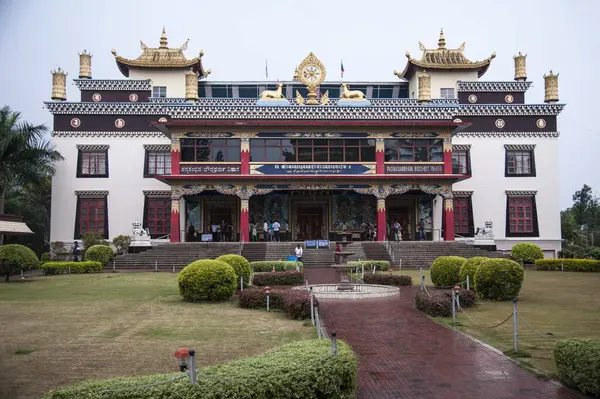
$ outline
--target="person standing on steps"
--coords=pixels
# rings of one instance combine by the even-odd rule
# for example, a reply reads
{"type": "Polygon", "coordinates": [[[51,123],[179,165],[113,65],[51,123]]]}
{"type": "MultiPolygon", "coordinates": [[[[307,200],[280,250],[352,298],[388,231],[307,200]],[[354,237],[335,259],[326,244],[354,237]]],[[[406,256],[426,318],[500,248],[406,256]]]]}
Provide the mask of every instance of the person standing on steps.
{"type": "Polygon", "coordinates": [[[265,220],[263,224],[263,234],[264,242],[268,242],[268,229],[269,227],[268,222],[265,218],[265,220]]]}
{"type": "Polygon", "coordinates": [[[393,234],[394,241],[398,242],[400,237],[401,237],[401,232],[402,228],[400,224],[396,221],[394,221],[392,226],[393,234]]]}
{"type": "Polygon", "coordinates": [[[277,220],[273,223],[274,241],[279,242],[280,240],[280,230],[281,226],[278,220],[277,220]]]}
{"type": "Polygon", "coordinates": [[[419,235],[419,239],[420,241],[424,241],[425,240],[424,223],[423,219],[421,219],[418,225],[419,235]]]}
{"type": "Polygon", "coordinates": [[[299,263],[302,261],[303,249],[299,243],[295,249],[296,261],[296,271],[300,271],[299,263]]]}

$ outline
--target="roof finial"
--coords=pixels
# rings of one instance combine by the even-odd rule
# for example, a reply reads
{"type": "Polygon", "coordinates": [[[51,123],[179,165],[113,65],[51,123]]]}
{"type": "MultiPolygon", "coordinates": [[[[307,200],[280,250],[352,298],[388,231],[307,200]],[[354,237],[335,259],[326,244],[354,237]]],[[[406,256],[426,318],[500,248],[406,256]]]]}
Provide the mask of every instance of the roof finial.
{"type": "Polygon", "coordinates": [[[162,33],[160,39],[160,44],[159,48],[164,48],[164,49],[168,48],[167,45],[168,44],[166,34],[165,28],[163,25],[162,33]]]}
{"type": "Polygon", "coordinates": [[[444,35],[443,28],[442,28],[440,32],[440,36],[438,42],[438,49],[446,49],[446,43],[444,35]]]}

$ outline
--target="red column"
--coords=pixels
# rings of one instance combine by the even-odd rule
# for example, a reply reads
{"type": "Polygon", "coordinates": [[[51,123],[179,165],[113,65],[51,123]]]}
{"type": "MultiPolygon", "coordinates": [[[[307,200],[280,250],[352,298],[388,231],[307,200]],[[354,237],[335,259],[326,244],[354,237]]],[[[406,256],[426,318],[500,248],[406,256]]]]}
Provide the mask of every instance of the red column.
{"type": "Polygon", "coordinates": [[[386,208],[385,199],[378,198],[377,201],[377,241],[386,241],[386,208]]]}
{"type": "Polygon", "coordinates": [[[179,175],[180,173],[180,139],[172,139],[171,150],[171,174],[174,175],[179,175]]]}
{"type": "Polygon", "coordinates": [[[385,162],[384,143],[384,139],[376,139],[376,173],[379,174],[385,174],[385,162]]]}
{"type": "Polygon", "coordinates": [[[249,199],[241,199],[240,226],[240,242],[250,242],[249,221],[249,199]]]}
{"type": "Polygon", "coordinates": [[[444,234],[444,241],[455,241],[455,223],[454,219],[453,198],[444,198],[444,209],[443,214],[445,227],[444,234]]]}
{"type": "Polygon", "coordinates": [[[452,145],[451,138],[445,138],[443,144],[443,152],[444,170],[444,174],[452,174],[452,145]]]}
{"type": "Polygon", "coordinates": [[[170,236],[170,242],[180,242],[180,218],[179,199],[171,199],[171,213],[170,236]]]}
{"type": "Polygon", "coordinates": [[[247,138],[242,138],[241,141],[241,173],[242,175],[246,175],[250,174],[250,164],[249,139],[247,138]]]}

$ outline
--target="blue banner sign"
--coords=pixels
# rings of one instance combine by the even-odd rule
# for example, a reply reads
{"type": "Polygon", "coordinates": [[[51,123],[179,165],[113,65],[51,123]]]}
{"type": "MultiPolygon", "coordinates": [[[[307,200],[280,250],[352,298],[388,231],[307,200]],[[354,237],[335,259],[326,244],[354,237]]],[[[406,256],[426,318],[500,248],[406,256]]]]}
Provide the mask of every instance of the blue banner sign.
{"type": "Polygon", "coordinates": [[[330,244],[329,240],[318,240],[317,244],[317,248],[320,249],[329,249],[330,244]]]}
{"type": "Polygon", "coordinates": [[[252,174],[279,175],[309,174],[326,175],[334,175],[338,174],[349,175],[353,175],[370,174],[375,173],[375,165],[351,164],[307,164],[284,163],[280,164],[251,165],[252,174]]]}
{"type": "Polygon", "coordinates": [[[305,249],[317,249],[317,240],[306,240],[305,243],[305,249]]]}

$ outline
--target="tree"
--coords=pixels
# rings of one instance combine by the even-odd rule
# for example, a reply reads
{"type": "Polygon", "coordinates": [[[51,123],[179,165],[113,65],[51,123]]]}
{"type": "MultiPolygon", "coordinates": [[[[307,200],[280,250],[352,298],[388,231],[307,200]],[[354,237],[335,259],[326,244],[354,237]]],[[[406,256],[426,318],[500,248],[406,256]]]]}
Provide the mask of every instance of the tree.
{"type": "MultiPolygon", "coordinates": [[[[34,187],[39,187],[50,177],[55,173],[54,162],[64,159],[54,146],[45,136],[48,130],[45,125],[35,125],[21,120],[20,112],[13,112],[7,105],[0,109],[0,214],[5,213],[5,201],[7,193],[17,187],[26,187],[30,184],[34,187]]],[[[0,245],[3,241],[3,236],[0,235],[0,245]]]]}
{"type": "Polygon", "coordinates": [[[588,229],[593,229],[595,226],[595,218],[599,204],[598,198],[593,195],[592,189],[588,185],[584,184],[582,190],[576,191],[572,198],[574,202],[573,206],[571,209],[575,218],[575,220],[580,226],[584,226],[588,229]]]}

